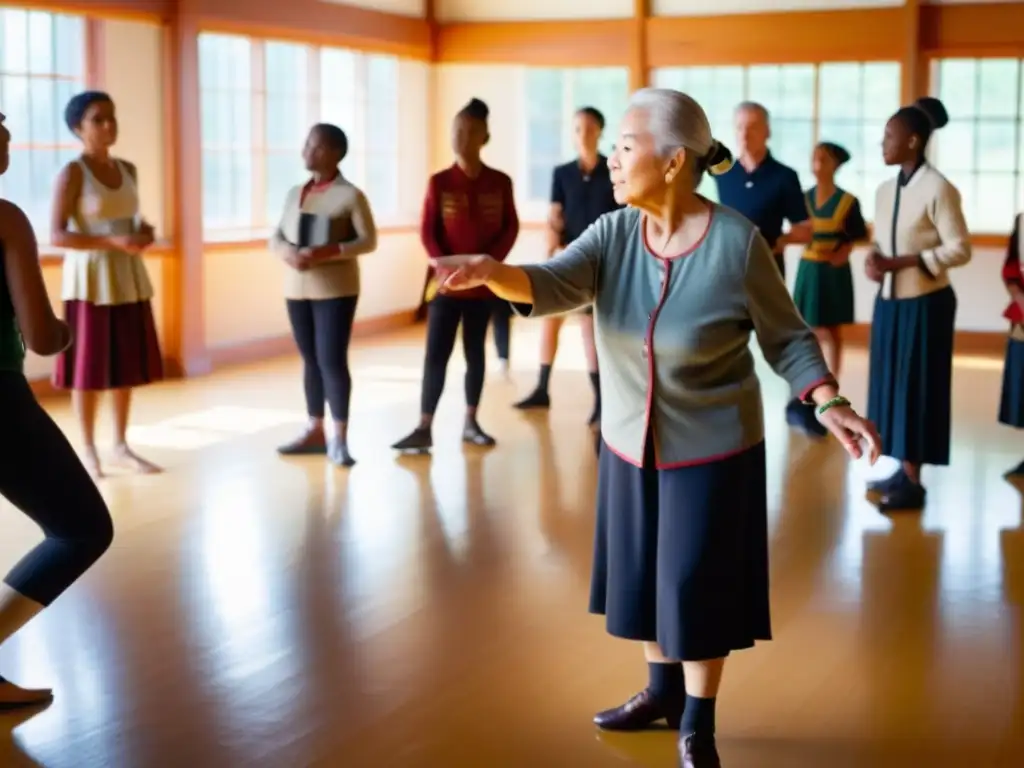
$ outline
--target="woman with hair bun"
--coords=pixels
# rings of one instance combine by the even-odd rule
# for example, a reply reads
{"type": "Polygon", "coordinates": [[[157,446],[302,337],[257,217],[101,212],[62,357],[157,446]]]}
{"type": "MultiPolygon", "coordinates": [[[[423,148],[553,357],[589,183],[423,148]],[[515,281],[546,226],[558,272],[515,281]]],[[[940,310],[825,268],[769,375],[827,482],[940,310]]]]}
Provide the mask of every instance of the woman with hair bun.
{"type": "Polygon", "coordinates": [[[937,98],[924,98],[897,111],[885,126],[882,151],[886,165],[900,167],[896,177],[880,185],[876,198],[874,249],[865,262],[867,276],[880,284],[873,313],[870,348],[868,415],[879,427],[883,442],[883,454],[899,460],[902,466],[888,478],[869,485],[869,491],[880,496],[878,505],[883,511],[923,509],[926,493],[921,481],[921,467],[926,464],[944,466],[949,464],[952,362],[957,301],[947,271],[967,263],[971,257],[971,245],[958,190],[924,158],[929,137],[948,122],[946,110],[937,98]]]}
{"type": "Polygon", "coordinates": [[[633,95],[609,163],[617,203],[630,207],[602,216],[562,252],[544,264],[509,266],[482,255],[448,273],[442,289],[447,293],[486,286],[528,316],[546,316],[594,304],[596,341],[602,368],[602,409],[596,537],[590,611],[605,616],[609,634],[642,643],[649,668],[649,686],[620,706],[597,714],[594,723],[606,730],[640,730],[662,719],[680,730],[679,757],[684,768],[719,768],[715,739],[715,703],[726,657],[770,638],[766,472],[762,397],[748,338],[755,332],[766,358],[799,398],[817,405],[818,417],[856,458],[862,455],[862,438],[874,460],[878,436],[839,393],[816,340],[795,307],[765,239],[748,219],[695,193],[704,173],[722,174],[731,166],[731,153],[713,138],[705,112],[690,96],[668,89],[643,89],[633,95]]]}
{"type": "Polygon", "coordinates": [[[83,144],[82,156],[66,165],[57,178],[51,221],[51,243],[65,250],[62,294],[65,318],[70,327],[74,341],[58,358],[53,382],[60,388],[71,390],[85,446],[85,463],[94,478],[103,474],[93,435],[100,392],[111,391],[114,400],[115,462],[142,473],[160,472],[160,468],[130,450],[126,436],[133,389],[163,379],[162,358],[151,305],[154,293],[143,258],[145,252],[154,242],[154,228],[140,216],[137,169],[132,163],[112,157],[111,150],[119,134],[114,102],[108,94],[91,90],[74,96],[64,109],[67,127],[83,144]]]}
{"type": "MultiPolygon", "coordinates": [[[[480,153],[489,139],[489,109],[483,101],[473,98],[455,117],[452,128],[452,141],[456,162],[449,168],[434,174],[429,181],[421,222],[421,240],[434,271],[446,257],[484,255],[500,263],[508,256],[518,236],[519,222],[515,206],[512,181],[507,175],[484,164],[480,153]]],[[[415,430],[391,447],[399,452],[422,453],[431,450],[433,417],[444,387],[447,367],[461,325],[463,350],[466,362],[465,386],[466,412],[462,435],[464,443],[487,447],[495,445],[495,440],[480,427],[476,416],[486,373],[486,335],[493,308],[494,294],[483,285],[459,295],[441,294],[428,287],[429,302],[424,370],[421,394],[421,419],[415,430]]]]}
{"type": "MultiPolygon", "coordinates": [[[[854,322],[854,303],[853,282],[849,259],[855,242],[866,237],[867,230],[858,199],[850,193],[838,187],[835,182],[836,171],[851,159],[847,149],[830,142],[821,142],[814,148],[811,166],[818,183],[804,194],[812,232],[810,242],[805,248],[796,277],[794,300],[804,319],[815,332],[832,373],[838,380],[842,353],[842,327],[854,322]]],[[[799,425],[812,434],[823,436],[827,433],[814,416],[813,408],[796,403],[799,409],[791,408],[788,415],[799,420],[799,425]]]]}

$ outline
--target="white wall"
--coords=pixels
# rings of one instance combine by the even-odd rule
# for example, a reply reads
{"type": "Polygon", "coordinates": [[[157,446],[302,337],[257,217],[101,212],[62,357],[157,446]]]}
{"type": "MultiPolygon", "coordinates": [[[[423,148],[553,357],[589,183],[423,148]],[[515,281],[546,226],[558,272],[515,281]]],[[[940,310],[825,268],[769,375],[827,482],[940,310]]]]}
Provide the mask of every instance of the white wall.
{"type": "Polygon", "coordinates": [[[375,11],[419,18],[424,18],[426,14],[426,0],[319,0],[330,4],[353,6],[375,11]]]}
{"type": "Polygon", "coordinates": [[[651,11],[653,15],[666,16],[717,16],[731,14],[776,12],[781,11],[834,10],[886,7],[899,6],[903,4],[903,0],[780,0],[776,3],[769,0],[716,0],[713,4],[699,0],[651,0],[651,11]]]}
{"type": "Polygon", "coordinates": [[[633,0],[436,0],[436,17],[442,22],[537,20],[611,19],[632,17],[633,11],[633,0]]]}

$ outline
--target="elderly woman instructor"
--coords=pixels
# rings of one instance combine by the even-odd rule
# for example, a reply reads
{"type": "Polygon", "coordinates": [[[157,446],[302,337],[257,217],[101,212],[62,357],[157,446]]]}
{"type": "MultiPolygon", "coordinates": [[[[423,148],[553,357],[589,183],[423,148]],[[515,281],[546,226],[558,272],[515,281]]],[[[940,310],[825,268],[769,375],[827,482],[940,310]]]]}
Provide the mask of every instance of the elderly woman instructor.
{"type": "Polygon", "coordinates": [[[715,740],[715,702],[726,656],[770,637],[766,480],[762,398],[748,339],[754,331],[769,364],[791,385],[794,395],[817,406],[817,416],[855,458],[861,457],[863,440],[873,462],[880,451],[877,433],[839,393],[814,337],[793,305],[766,241],[747,219],[694,193],[704,172],[721,173],[732,163],[729,151],[713,139],[704,110],[688,95],[665,89],[644,89],[633,95],[610,166],[617,200],[630,208],[603,216],[561,254],[544,264],[515,267],[481,257],[444,275],[443,290],[454,291],[484,285],[531,317],[559,313],[594,302],[604,405],[598,495],[598,515],[590,610],[604,616],[611,635],[644,643],[650,674],[649,686],[620,707],[599,713],[594,721],[604,729],[638,730],[662,719],[680,730],[680,764],[686,768],[719,768],[715,740]]]}

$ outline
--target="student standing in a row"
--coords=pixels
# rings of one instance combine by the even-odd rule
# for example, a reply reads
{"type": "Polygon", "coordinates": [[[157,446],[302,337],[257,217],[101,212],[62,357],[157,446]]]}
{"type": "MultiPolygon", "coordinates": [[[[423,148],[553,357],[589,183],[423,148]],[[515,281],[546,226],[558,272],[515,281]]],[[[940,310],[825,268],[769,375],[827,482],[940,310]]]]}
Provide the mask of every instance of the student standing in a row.
{"type": "MultiPolygon", "coordinates": [[[[598,152],[598,145],[605,126],[605,116],[594,107],[584,107],[578,110],[574,118],[574,133],[578,158],[554,169],[549,218],[549,258],[577,239],[592,224],[604,214],[622,208],[615,200],[607,158],[598,152]]],[[[540,377],[533,392],[515,405],[519,409],[546,408],[550,406],[549,383],[551,371],[558,348],[558,338],[564,318],[559,316],[543,319],[540,377]]],[[[579,320],[588,369],[596,402],[588,421],[592,427],[600,421],[600,386],[597,356],[594,339],[593,307],[588,305],[580,311],[579,320]]]]}
{"type": "Polygon", "coordinates": [[[881,510],[916,510],[924,507],[926,492],[921,480],[922,465],[948,466],[950,457],[952,361],[957,300],[947,272],[970,261],[971,245],[958,190],[925,159],[929,137],[948,122],[948,114],[939,99],[924,98],[897,111],[885,126],[882,151],[885,164],[900,168],[896,177],[880,185],[876,197],[874,250],[865,262],[867,277],[881,284],[871,319],[868,418],[878,426],[883,442],[883,454],[900,460],[901,468],[887,479],[868,487],[880,495],[881,510]]]}
{"type": "MultiPolygon", "coordinates": [[[[473,99],[456,116],[453,123],[452,140],[456,161],[451,167],[432,176],[429,182],[422,218],[421,239],[431,261],[447,256],[485,254],[498,261],[504,261],[518,237],[519,225],[510,177],[484,164],[480,153],[489,139],[488,106],[479,99],[473,99]]],[[[436,293],[429,303],[424,370],[421,394],[421,417],[418,426],[411,433],[394,444],[392,449],[403,452],[427,452],[433,447],[432,430],[434,414],[444,388],[447,368],[461,324],[463,348],[466,361],[465,387],[466,411],[462,434],[463,442],[480,446],[494,446],[496,441],[479,426],[477,414],[486,372],[486,337],[495,297],[487,288],[481,287],[458,295],[436,293]]]]}
{"type": "MultiPolygon", "coordinates": [[[[771,248],[780,273],[785,277],[785,249],[788,244],[809,242],[811,232],[808,213],[799,177],[794,170],[778,161],[769,150],[768,142],[771,135],[769,111],[762,105],[752,101],[740,103],[734,112],[738,160],[727,173],[715,177],[720,203],[742,214],[756,226],[771,248]],[[783,234],[784,222],[789,222],[790,231],[783,234]]],[[[787,421],[798,429],[817,434],[820,430],[814,417],[808,418],[806,410],[799,401],[794,399],[787,404],[787,421]]]]}

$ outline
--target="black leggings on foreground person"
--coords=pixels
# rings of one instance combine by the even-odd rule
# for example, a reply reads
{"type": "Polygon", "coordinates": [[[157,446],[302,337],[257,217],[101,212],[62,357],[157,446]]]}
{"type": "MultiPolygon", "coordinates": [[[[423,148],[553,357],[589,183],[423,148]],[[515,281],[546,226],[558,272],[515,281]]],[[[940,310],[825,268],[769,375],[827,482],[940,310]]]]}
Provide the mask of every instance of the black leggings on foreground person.
{"type": "Polygon", "coordinates": [[[0,445],[0,493],[41,528],[46,537],[13,567],[3,581],[12,589],[44,607],[49,605],[90,568],[110,546],[113,536],[112,522],[104,500],[65,436],[36,400],[25,377],[17,372],[0,371],[0,417],[4,425],[4,435],[0,445]]]}

